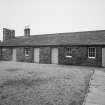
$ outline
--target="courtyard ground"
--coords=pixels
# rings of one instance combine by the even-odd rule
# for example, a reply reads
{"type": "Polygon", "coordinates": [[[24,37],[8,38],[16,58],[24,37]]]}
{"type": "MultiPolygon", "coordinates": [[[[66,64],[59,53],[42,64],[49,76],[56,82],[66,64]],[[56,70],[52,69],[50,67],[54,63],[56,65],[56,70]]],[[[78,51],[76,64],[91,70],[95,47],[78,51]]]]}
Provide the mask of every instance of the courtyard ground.
{"type": "Polygon", "coordinates": [[[85,96],[89,81],[91,72],[92,71],[95,69],[91,67],[69,66],[63,65],[43,64],[28,63],[12,62],[0,62],[0,105],[82,105],[84,97],[85,96]]]}

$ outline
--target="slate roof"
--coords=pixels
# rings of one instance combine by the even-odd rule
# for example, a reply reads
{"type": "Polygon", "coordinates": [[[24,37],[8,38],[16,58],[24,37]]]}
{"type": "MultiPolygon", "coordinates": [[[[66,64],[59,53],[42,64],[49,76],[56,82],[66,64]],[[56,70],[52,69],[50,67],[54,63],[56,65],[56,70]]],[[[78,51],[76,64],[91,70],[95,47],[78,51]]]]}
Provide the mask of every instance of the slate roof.
{"type": "Polygon", "coordinates": [[[99,30],[97,31],[90,31],[80,32],[64,33],[47,34],[41,35],[32,35],[29,37],[28,38],[23,36],[14,38],[14,39],[9,40],[6,42],[4,42],[0,45],[3,46],[40,46],[55,45],[105,45],[105,30],[99,30]]]}

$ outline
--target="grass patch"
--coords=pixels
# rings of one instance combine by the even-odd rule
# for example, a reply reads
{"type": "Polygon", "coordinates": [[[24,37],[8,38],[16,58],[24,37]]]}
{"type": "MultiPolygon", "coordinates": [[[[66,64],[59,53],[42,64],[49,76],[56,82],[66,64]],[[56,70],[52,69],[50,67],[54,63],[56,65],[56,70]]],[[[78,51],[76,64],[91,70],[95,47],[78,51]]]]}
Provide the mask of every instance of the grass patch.
{"type": "Polygon", "coordinates": [[[54,68],[52,71],[48,70],[44,72],[44,70],[38,72],[28,70],[24,77],[20,78],[18,75],[18,78],[10,79],[5,80],[0,86],[0,105],[82,105],[83,100],[86,93],[86,89],[88,88],[88,84],[90,77],[91,72],[88,70],[73,69],[67,68],[67,70],[56,71],[54,68]]]}
{"type": "Polygon", "coordinates": [[[15,68],[13,69],[5,69],[5,71],[12,72],[20,71],[20,69],[15,68]]]}
{"type": "Polygon", "coordinates": [[[49,81],[47,79],[43,79],[39,78],[35,79],[23,78],[19,79],[10,79],[5,81],[1,86],[6,87],[6,86],[9,87],[7,86],[20,87],[20,86],[23,87],[30,87],[35,85],[35,86],[47,83],[49,81]]]}

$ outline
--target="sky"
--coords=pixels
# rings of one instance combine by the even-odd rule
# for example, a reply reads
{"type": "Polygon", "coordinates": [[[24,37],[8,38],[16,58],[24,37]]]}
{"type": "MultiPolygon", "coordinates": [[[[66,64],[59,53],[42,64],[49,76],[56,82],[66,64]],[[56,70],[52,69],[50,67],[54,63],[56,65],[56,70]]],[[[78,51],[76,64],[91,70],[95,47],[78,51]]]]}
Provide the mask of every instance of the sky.
{"type": "Polygon", "coordinates": [[[14,29],[16,32],[15,36],[20,36],[24,35],[24,29],[26,25],[29,25],[31,32],[32,35],[41,34],[59,33],[66,32],[88,31],[91,30],[105,30],[105,0],[0,0],[0,40],[2,40],[2,35],[3,37],[2,30],[4,28],[14,29]]]}

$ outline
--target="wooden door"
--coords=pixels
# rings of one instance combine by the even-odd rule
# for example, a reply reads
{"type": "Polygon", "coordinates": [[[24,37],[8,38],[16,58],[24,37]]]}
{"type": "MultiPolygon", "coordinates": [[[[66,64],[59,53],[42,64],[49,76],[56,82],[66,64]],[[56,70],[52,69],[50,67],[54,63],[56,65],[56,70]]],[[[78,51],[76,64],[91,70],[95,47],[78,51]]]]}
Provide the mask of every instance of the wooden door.
{"type": "Polygon", "coordinates": [[[13,49],[13,53],[12,57],[13,55],[12,60],[15,61],[16,61],[16,49],[13,49]]]}
{"type": "Polygon", "coordinates": [[[102,48],[102,66],[105,67],[105,48],[102,48]]]}
{"type": "Polygon", "coordinates": [[[51,58],[52,64],[58,64],[58,48],[52,48],[51,58]]]}
{"type": "Polygon", "coordinates": [[[39,63],[40,54],[39,56],[40,53],[39,50],[41,49],[37,48],[34,48],[34,62],[39,63]]]}

